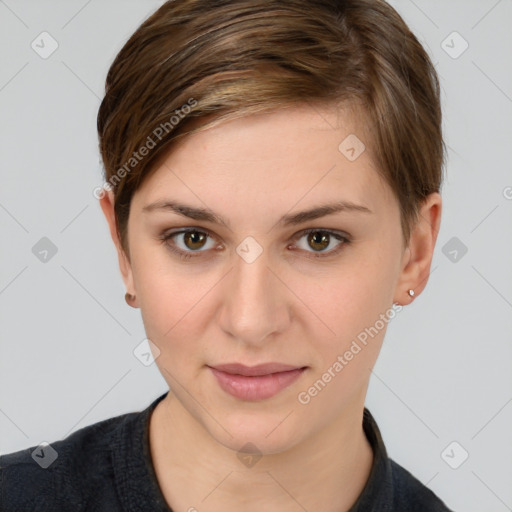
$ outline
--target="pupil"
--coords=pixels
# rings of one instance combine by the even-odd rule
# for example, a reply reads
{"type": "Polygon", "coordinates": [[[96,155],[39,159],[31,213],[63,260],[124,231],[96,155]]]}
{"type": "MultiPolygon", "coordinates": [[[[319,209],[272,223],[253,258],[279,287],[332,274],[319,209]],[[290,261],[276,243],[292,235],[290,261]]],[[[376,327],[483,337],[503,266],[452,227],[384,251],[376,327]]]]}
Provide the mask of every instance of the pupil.
{"type": "Polygon", "coordinates": [[[205,237],[203,233],[195,232],[189,232],[185,234],[185,242],[187,246],[191,249],[196,249],[201,248],[204,242],[205,237]],[[189,240],[192,244],[193,245],[188,244],[189,240]],[[195,246],[195,244],[199,244],[199,246],[195,246]]]}
{"type": "MultiPolygon", "coordinates": [[[[323,249],[329,245],[329,235],[324,233],[318,232],[310,233],[310,234],[308,242],[315,244],[319,244],[321,245],[320,249],[323,249]]],[[[314,248],[315,250],[315,247],[311,247],[314,248]]]]}

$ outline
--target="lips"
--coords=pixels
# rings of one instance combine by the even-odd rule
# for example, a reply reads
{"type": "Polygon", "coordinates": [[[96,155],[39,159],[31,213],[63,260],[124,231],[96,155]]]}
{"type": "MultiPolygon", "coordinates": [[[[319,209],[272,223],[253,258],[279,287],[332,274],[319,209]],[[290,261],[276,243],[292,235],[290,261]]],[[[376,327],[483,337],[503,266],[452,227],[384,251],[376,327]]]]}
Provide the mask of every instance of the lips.
{"type": "Polygon", "coordinates": [[[293,383],[306,369],[306,367],[300,367],[278,363],[268,363],[250,367],[236,363],[230,363],[209,368],[215,377],[221,389],[227,393],[237,398],[248,401],[255,401],[267,399],[275,395],[293,383]]]}
{"type": "Polygon", "coordinates": [[[289,365],[278,363],[266,363],[250,367],[236,363],[229,363],[231,364],[218,365],[211,367],[217,370],[230,374],[248,376],[259,376],[266,375],[294,370],[302,368],[298,366],[289,365]]]}

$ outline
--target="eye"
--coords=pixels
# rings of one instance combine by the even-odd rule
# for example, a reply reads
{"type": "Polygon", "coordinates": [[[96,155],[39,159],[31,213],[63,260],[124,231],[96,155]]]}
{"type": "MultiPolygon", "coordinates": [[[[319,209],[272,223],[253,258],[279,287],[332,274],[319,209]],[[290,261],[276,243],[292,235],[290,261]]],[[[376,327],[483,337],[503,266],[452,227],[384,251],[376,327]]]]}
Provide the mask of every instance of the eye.
{"type": "Polygon", "coordinates": [[[202,255],[193,253],[202,253],[214,248],[215,244],[213,239],[209,233],[193,228],[188,229],[183,229],[179,231],[170,233],[165,233],[160,237],[162,241],[166,243],[169,249],[184,259],[202,255]],[[208,241],[211,244],[208,246],[208,241]]]}
{"type": "Polygon", "coordinates": [[[295,242],[292,247],[297,247],[311,254],[306,256],[315,258],[332,256],[340,252],[344,246],[350,243],[348,236],[331,230],[313,229],[309,229],[298,234],[295,240],[306,239],[306,246],[301,246],[295,242]],[[308,250],[313,248],[313,251],[308,250]],[[332,248],[326,251],[330,247],[332,248]]]}
{"type": "MultiPolygon", "coordinates": [[[[350,243],[348,235],[334,231],[315,228],[302,231],[293,237],[294,242],[288,247],[297,248],[304,252],[306,257],[311,258],[329,257],[338,254],[344,247],[350,243]],[[304,238],[306,241],[306,245],[296,243],[304,238]]],[[[159,237],[167,246],[170,251],[177,255],[182,259],[188,259],[194,257],[202,256],[210,250],[220,246],[216,244],[212,235],[206,231],[195,228],[186,228],[178,231],[164,233],[159,237]]]]}

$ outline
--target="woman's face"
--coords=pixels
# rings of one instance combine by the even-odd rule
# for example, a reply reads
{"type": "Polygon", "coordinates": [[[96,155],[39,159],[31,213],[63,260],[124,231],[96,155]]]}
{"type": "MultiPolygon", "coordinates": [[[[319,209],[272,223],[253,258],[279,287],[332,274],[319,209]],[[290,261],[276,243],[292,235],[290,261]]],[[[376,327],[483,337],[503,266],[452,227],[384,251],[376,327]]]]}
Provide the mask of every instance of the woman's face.
{"type": "Polygon", "coordinates": [[[184,415],[198,422],[217,441],[236,450],[250,441],[263,453],[281,452],[343,420],[350,412],[362,407],[370,374],[377,357],[389,321],[397,312],[392,303],[407,294],[399,282],[404,254],[398,205],[390,189],[379,177],[373,166],[362,127],[346,112],[339,115],[309,107],[294,108],[230,121],[184,139],[166,158],[133,197],[128,225],[130,265],[124,277],[129,291],[136,294],[136,305],[140,307],[147,336],[161,351],[155,361],[184,415]],[[266,363],[278,363],[302,370],[271,377],[230,377],[211,368],[234,362],[250,367],[266,363]],[[324,215],[299,214],[343,202],[355,206],[324,215]],[[180,215],[170,204],[183,206],[180,215]]]}

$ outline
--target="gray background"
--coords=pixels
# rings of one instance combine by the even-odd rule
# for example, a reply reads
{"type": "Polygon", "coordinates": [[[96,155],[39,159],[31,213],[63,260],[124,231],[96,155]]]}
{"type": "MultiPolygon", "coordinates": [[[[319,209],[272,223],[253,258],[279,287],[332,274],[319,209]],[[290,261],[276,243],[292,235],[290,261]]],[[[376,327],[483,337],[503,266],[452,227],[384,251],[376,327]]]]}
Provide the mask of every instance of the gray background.
{"type": "MultiPolygon", "coordinates": [[[[5,453],[63,438],[82,427],[113,416],[142,409],[168,389],[155,364],[145,367],[132,353],[145,337],[139,311],[128,308],[113,246],[93,189],[102,183],[95,122],[108,66],[129,36],[162,1],[92,0],[39,1],[0,0],[0,173],[1,264],[0,269],[0,453],[5,453]],[[30,45],[45,30],[58,42],[58,49],[45,60],[30,45]],[[58,250],[41,262],[34,247],[45,236],[58,250]]],[[[390,455],[443,498],[455,511],[512,511],[512,250],[511,239],[512,215],[512,67],[512,1],[443,1],[397,0],[392,3],[430,53],[441,77],[445,136],[449,148],[446,181],[443,190],[444,212],[430,280],[426,290],[389,325],[384,346],[371,380],[367,404],[379,423],[390,455]],[[469,48],[458,56],[466,40],[469,48]],[[464,449],[470,455],[462,464],[464,449]]]]}

